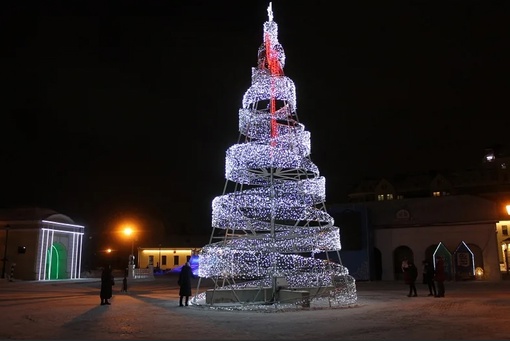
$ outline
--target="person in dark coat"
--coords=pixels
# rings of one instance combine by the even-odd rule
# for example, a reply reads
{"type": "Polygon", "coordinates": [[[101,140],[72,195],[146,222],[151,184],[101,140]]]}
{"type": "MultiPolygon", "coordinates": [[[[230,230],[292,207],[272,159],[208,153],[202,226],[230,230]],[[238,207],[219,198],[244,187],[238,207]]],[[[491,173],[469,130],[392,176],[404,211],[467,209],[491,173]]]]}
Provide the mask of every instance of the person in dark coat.
{"type": "Polygon", "coordinates": [[[114,284],[114,278],[112,272],[111,265],[109,265],[104,267],[101,276],[101,289],[100,291],[101,305],[109,305],[111,304],[108,300],[112,298],[112,287],[114,284]]]}
{"type": "Polygon", "coordinates": [[[180,288],[179,293],[180,298],[179,302],[179,306],[183,307],[183,299],[185,296],[185,304],[187,307],[189,302],[189,298],[191,295],[191,279],[194,277],[189,262],[185,262],[187,263],[182,267],[179,275],[178,284],[180,288]]]}
{"type": "Polygon", "coordinates": [[[408,261],[408,266],[404,270],[404,278],[405,284],[409,285],[409,294],[406,296],[411,297],[411,296],[415,297],[417,296],[417,292],[415,284],[415,282],[418,276],[418,271],[414,263],[410,261],[408,261]]]}
{"type": "Polygon", "coordinates": [[[128,283],[126,274],[123,279],[122,292],[126,292],[127,294],[128,283]]]}
{"type": "Polygon", "coordinates": [[[439,256],[436,261],[435,273],[434,278],[437,284],[437,295],[434,297],[444,297],[445,293],[445,291],[444,282],[446,278],[444,264],[444,260],[442,256],[439,256]]]}
{"type": "Polygon", "coordinates": [[[423,263],[424,269],[423,267],[424,275],[424,283],[427,284],[429,291],[429,295],[427,296],[435,296],[437,295],[436,288],[434,281],[435,270],[434,269],[433,265],[426,260],[424,260],[423,263]]]}

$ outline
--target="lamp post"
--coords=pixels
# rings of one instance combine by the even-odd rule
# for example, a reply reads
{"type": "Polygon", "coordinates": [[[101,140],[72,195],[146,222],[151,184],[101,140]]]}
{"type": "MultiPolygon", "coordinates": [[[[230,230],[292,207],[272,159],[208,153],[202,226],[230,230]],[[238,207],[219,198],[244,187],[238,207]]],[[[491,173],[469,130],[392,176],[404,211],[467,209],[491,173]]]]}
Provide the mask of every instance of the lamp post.
{"type": "Polygon", "coordinates": [[[510,238],[507,238],[502,242],[505,260],[506,270],[506,272],[508,276],[510,272],[509,257],[510,239],[510,238]]]}
{"type": "Polygon", "coordinates": [[[130,227],[126,227],[124,230],[124,234],[129,237],[131,237],[131,253],[129,257],[128,270],[128,277],[130,278],[134,278],[134,269],[135,265],[134,260],[134,230],[130,227]]]}
{"type": "MultiPolygon", "coordinates": [[[[509,254],[510,242],[510,238],[507,238],[502,242],[505,247],[505,255],[506,272],[508,276],[510,271],[509,266],[509,254]]],[[[507,213],[509,216],[510,214],[510,204],[509,204],[505,206],[507,213]]]]}
{"type": "Polygon", "coordinates": [[[509,273],[509,266],[508,261],[509,263],[509,258],[508,256],[509,252],[508,247],[509,249],[510,244],[507,244],[506,253],[505,255],[506,259],[506,266],[507,276],[509,273]]]}
{"type": "Polygon", "coordinates": [[[8,238],[8,234],[10,227],[11,226],[7,225],[5,227],[5,239],[4,252],[3,261],[2,274],[2,278],[5,278],[5,274],[7,258],[7,252],[8,238]]]}
{"type": "Polygon", "coordinates": [[[134,251],[134,237],[132,236],[134,232],[132,228],[130,227],[126,227],[124,230],[124,234],[131,238],[131,255],[133,255],[134,251]]]}
{"type": "Polygon", "coordinates": [[[159,244],[159,249],[158,264],[158,270],[161,269],[161,244],[159,244]]]}

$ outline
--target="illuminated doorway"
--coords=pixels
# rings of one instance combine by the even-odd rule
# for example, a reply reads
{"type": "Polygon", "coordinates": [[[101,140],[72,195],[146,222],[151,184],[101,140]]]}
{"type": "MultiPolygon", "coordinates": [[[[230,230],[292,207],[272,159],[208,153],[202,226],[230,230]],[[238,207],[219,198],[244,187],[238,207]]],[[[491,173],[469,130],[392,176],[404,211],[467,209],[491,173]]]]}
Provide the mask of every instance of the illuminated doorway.
{"type": "Polygon", "coordinates": [[[49,247],[47,251],[46,264],[46,279],[53,280],[59,279],[63,279],[67,278],[67,251],[63,244],[59,243],[54,243],[49,247]]]}

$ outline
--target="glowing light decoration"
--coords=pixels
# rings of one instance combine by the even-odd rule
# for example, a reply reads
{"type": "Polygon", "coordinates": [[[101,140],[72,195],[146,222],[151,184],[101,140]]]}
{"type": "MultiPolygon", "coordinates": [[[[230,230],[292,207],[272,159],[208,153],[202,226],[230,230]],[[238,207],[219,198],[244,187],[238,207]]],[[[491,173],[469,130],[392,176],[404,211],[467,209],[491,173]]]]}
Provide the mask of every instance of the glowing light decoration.
{"type": "Polygon", "coordinates": [[[61,223],[52,221],[42,220],[42,226],[40,230],[39,243],[39,253],[36,267],[38,270],[38,280],[44,280],[57,279],[60,273],[60,268],[66,269],[69,279],[76,279],[80,278],[81,270],[82,246],[83,244],[84,226],[72,224],[61,223]],[[68,252],[69,262],[65,261],[66,265],[60,263],[63,259],[58,256],[59,250],[56,245],[62,244],[62,241],[67,241],[66,246],[68,252]],[[52,272],[56,277],[51,277],[52,272]],[[53,265],[57,268],[52,270],[53,265]]]}
{"type": "Polygon", "coordinates": [[[203,247],[199,255],[199,281],[196,295],[190,301],[195,305],[234,309],[268,309],[268,306],[295,305],[301,301],[284,302],[282,290],[301,290],[309,293],[310,304],[327,303],[329,307],[353,304],[357,299],[355,280],[341,263],[339,252],[341,248],[339,229],[325,209],[325,178],[321,176],[318,167],[310,160],[311,146],[311,135],[299,121],[296,112],[296,90],[293,81],[284,75],[285,55],[283,48],[278,41],[278,26],[273,20],[272,4],[268,8],[268,19],[263,26],[263,42],[258,51],[258,65],[252,69],[252,81],[242,100],[242,107],[239,111],[239,142],[226,150],[225,169],[226,184],[223,194],[213,199],[212,206],[212,231],[210,243],[203,247]],[[245,295],[248,289],[270,290],[271,295],[267,297],[245,295]],[[201,282],[205,278],[213,280],[214,287],[201,292],[201,282]],[[276,285],[275,278],[284,278],[285,288],[276,285]],[[229,290],[234,293],[230,297],[223,294],[229,290]]]}

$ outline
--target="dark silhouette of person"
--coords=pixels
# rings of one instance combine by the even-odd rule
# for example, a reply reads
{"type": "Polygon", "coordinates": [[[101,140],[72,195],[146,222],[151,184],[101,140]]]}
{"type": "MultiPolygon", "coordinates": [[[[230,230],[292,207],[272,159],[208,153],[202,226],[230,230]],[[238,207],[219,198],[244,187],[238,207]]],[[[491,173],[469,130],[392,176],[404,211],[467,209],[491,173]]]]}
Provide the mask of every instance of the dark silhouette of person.
{"type": "Polygon", "coordinates": [[[180,298],[179,302],[179,306],[183,307],[183,298],[185,298],[185,306],[189,306],[189,298],[191,295],[191,280],[194,276],[189,262],[186,262],[181,269],[178,280],[178,284],[180,288],[179,293],[180,298]]]}
{"type": "Polygon", "coordinates": [[[100,291],[101,305],[109,305],[111,304],[108,300],[112,298],[112,287],[114,284],[114,278],[112,272],[111,265],[108,265],[103,268],[101,276],[101,287],[100,291]]]}
{"type": "Polygon", "coordinates": [[[411,297],[411,296],[415,297],[417,296],[417,292],[415,284],[415,282],[418,276],[418,271],[416,267],[412,261],[408,261],[408,266],[404,270],[404,279],[405,283],[409,285],[409,294],[406,296],[411,297]]]}
{"type": "Polygon", "coordinates": [[[444,264],[444,260],[442,256],[439,256],[436,261],[434,280],[436,281],[437,285],[437,295],[434,297],[444,297],[445,293],[445,291],[444,282],[446,278],[444,264]]]}
{"type": "Polygon", "coordinates": [[[123,279],[123,283],[122,290],[120,291],[124,292],[127,292],[128,285],[127,276],[125,275],[123,279]]]}
{"type": "Polygon", "coordinates": [[[407,257],[405,255],[402,260],[401,266],[402,272],[406,272],[405,271],[408,266],[409,261],[407,257]]]}
{"type": "Polygon", "coordinates": [[[436,288],[434,281],[435,270],[434,269],[433,265],[426,260],[423,261],[424,280],[424,284],[427,284],[429,292],[428,296],[435,296],[437,295],[436,288]]]}

